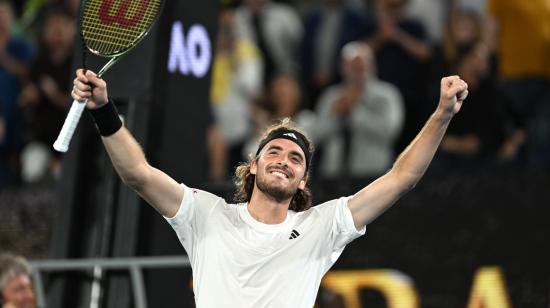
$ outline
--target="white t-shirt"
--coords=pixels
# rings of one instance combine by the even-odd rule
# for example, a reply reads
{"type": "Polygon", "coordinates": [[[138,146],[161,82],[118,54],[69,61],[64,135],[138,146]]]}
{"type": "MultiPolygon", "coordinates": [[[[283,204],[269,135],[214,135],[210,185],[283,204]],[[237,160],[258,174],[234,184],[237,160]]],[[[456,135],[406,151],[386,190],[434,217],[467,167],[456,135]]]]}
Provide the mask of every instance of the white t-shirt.
{"type": "Polygon", "coordinates": [[[272,225],[260,223],[251,216],[245,203],[241,204],[228,204],[221,198],[210,193],[182,185],[184,189],[184,198],[176,215],[172,218],[166,218],[176,232],[179,239],[189,256],[193,273],[193,287],[197,308],[217,308],[221,307],[240,308],[308,308],[313,307],[322,277],[336,261],[348,243],[366,232],[364,227],[360,232],[356,230],[347,203],[349,196],[327,202],[302,212],[289,211],[284,223],[272,225]]]}

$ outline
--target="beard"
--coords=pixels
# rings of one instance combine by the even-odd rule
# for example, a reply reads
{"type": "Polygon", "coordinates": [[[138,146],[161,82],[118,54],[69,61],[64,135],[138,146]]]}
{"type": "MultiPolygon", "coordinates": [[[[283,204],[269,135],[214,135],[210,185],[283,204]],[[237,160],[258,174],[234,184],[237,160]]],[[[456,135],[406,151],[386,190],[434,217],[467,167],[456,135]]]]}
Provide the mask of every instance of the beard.
{"type": "Polygon", "coordinates": [[[256,184],[259,190],[274,200],[279,203],[286,201],[292,198],[297,192],[297,188],[292,187],[290,186],[285,188],[279,186],[271,185],[262,177],[256,176],[256,184]]]}

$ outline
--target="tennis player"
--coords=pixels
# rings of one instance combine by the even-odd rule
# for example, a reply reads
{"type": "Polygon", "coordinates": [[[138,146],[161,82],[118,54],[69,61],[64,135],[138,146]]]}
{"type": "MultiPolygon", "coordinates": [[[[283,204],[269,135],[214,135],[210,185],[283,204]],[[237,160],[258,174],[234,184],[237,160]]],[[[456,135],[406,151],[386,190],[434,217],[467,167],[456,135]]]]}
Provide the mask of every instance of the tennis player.
{"type": "Polygon", "coordinates": [[[417,184],[427,168],[452,118],[459,110],[468,93],[466,83],[457,76],[442,78],[440,100],[437,108],[416,138],[398,158],[390,171],[354,195],[337,199],[312,207],[310,194],[306,186],[313,150],[312,144],[306,136],[286,120],[268,129],[261,140],[255,156],[236,169],[237,198],[244,203],[230,204],[218,196],[180,184],[161,171],[149,165],[140,146],[120,121],[113,103],[109,101],[106,83],[90,71],[78,70],[72,93],[74,99],[80,101],[88,98],[87,107],[91,113],[113,164],[123,181],[133,189],[167,219],[176,232],[191,261],[195,299],[197,308],[240,307],[266,307],[281,308],[312,307],[323,276],[336,261],[347,244],[365,233],[365,226],[386,210],[417,184]]]}

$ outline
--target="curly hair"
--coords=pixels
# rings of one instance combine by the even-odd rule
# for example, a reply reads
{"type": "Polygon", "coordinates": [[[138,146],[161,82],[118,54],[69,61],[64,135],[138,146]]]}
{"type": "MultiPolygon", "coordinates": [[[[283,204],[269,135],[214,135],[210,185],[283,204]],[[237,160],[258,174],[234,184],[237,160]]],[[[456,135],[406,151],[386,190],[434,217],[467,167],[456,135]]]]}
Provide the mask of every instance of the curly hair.
{"type": "MultiPolygon", "coordinates": [[[[255,156],[251,155],[247,162],[241,163],[236,169],[234,179],[236,190],[234,197],[236,202],[249,202],[251,198],[254,187],[255,179],[255,175],[250,173],[252,162],[259,158],[259,154],[255,156]]],[[[288,131],[289,130],[296,132],[304,136],[308,149],[309,153],[305,153],[311,157],[312,157],[314,150],[313,146],[309,138],[300,129],[299,130],[289,118],[285,118],[267,128],[264,134],[261,136],[259,144],[271,134],[280,130],[288,131]]],[[[298,212],[304,211],[310,208],[312,203],[312,196],[310,191],[306,186],[303,190],[299,189],[293,197],[290,203],[289,209],[298,212]]],[[[306,176],[309,168],[308,169],[306,165],[306,176]]]]}

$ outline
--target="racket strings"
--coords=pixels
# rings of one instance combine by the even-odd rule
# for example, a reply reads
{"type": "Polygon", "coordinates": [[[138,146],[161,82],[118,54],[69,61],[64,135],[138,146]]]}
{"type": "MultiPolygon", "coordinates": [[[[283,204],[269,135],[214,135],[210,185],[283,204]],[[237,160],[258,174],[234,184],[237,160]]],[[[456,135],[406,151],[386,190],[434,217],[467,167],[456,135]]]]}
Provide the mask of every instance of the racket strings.
{"type": "Polygon", "coordinates": [[[152,25],[158,12],[161,8],[161,0],[88,0],[85,5],[84,11],[82,17],[82,33],[85,39],[88,48],[94,52],[104,55],[113,55],[121,53],[136,44],[152,25]]]}

